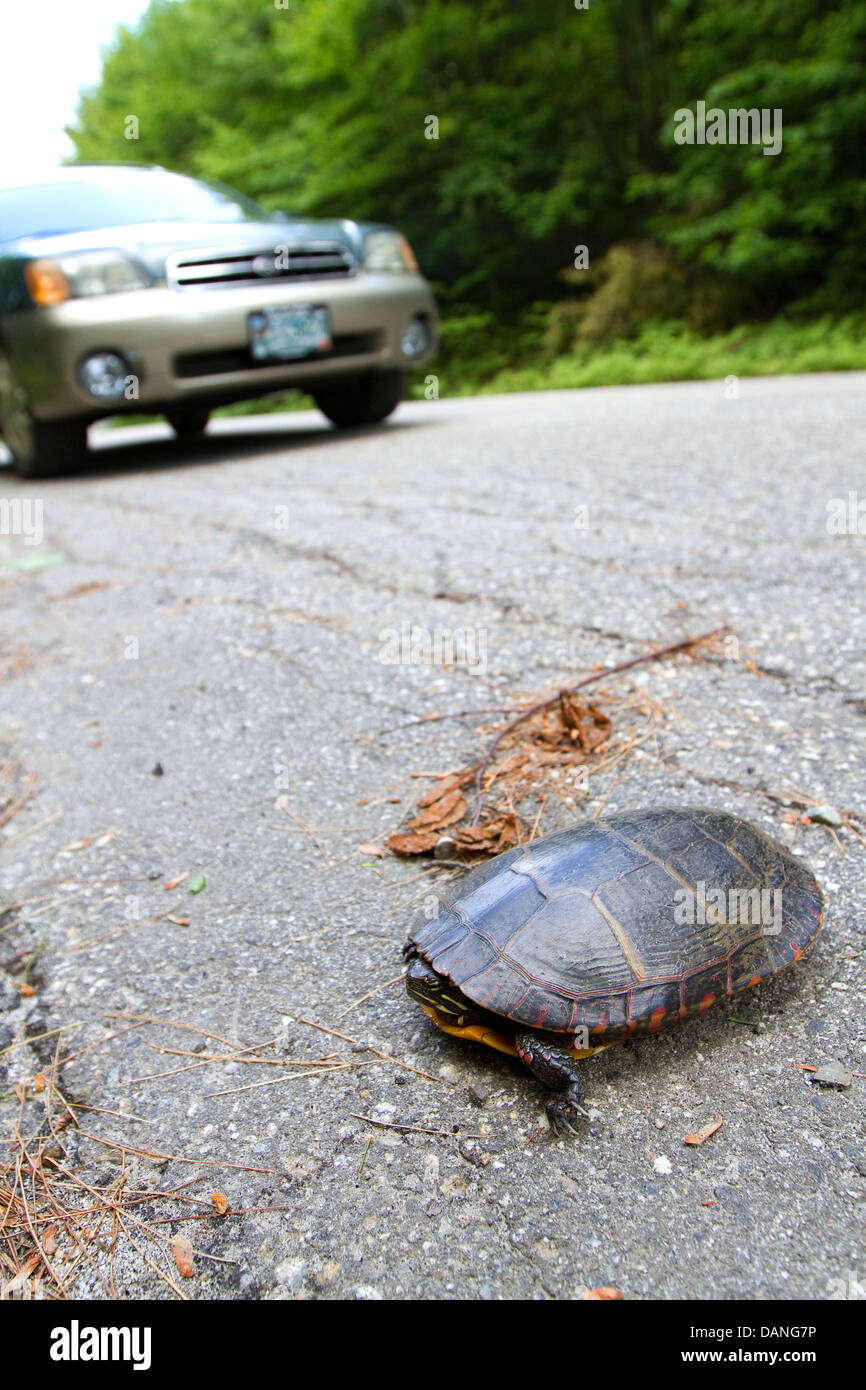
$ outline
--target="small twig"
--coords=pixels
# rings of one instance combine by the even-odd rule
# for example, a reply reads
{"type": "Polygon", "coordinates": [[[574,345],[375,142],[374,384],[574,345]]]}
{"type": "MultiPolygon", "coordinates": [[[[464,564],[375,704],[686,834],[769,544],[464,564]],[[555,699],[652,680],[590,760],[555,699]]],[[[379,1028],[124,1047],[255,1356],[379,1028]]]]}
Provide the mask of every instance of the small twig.
{"type": "Polygon", "coordinates": [[[547,800],[547,794],[541,793],[539,796],[539,804],[537,814],[529,835],[527,843],[531,843],[534,839],[536,835],[541,817],[547,800]]]}
{"type": "Polygon", "coordinates": [[[105,1015],[109,1018],[121,1018],[133,1020],[142,1023],[159,1024],[192,1032],[219,1042],[233,1049],[237,1047],[237,1042],[194,1026],[174,1021],[168,1018],[160,1017],[134,1015],[123,1012],[112,1012],[105,1015]]]}
{"type": "Polygon", "coordinates": [[[276,1066],[295,1065],[316,1065],[312,1062],[301,1062],[277,1058],[273,1059],[245,1055],[264,1045],[272,1045],[277,1039],[270,1039],[261,1041],[245,1049],[230,1053],[197,1055],[180,1049],[161,1048],[148,1044],[155,1051],[161,1054],[191,1056],[195,1058],[192,1062],[160,1073],[148,1074],[131,1079],[128,1085],[132,1087],[157,1079],[162,1079],[215,1063],[241,1062],[255,1064],[276,1066]]]}
{"type": "MultiPolygon", "coordinates": [[[[337,1037],[353,1046],[362,1046],[359,1041],[319,1023],[284,1011],[279,1011],[285,1016],[296,1022],[312,1027],[332,1036],[337,1037]]],[[[397,1058],[366,1044],[367,1049],[386,1062],[396,1065],[432,1081],[439,1083],[440,1079],[422,1071],[397,1058]]]]}
{"type": "Polygon", "coordinates": [[[518,726],[537,714],[558,704],[563,695],[572,694],[593,684],[646,663],[653,662],[684,651],[721,635],[728,630],[725,625],[705,633],[691,637],[611,667],[605,667],[576,683],[560,690],[553,696],[525,708],[511,720],[495,735],[479,764],[476,776],[476,809],[472,825],[479,823],[484,803],[483,778],[492,758],[503,739],[518,726]]]}
{"type": "MultiPolygon", "coordinates": [[[[791,788],[787,793],[777,793],[758,786],[753,786],[729,779],[709,776],[693,773],[700,780],[759,795],[785,805],[806,807],[819,804],[821,799],[810,796],[798,788],[791,788]]],[[[844,827],[851,832],[858,841],[866,847],[866,840],[853,823],[853,820],[866,821],[866,812],[834,807],[840,816],[844,827]]],[[[834,829],[833,834],[836,845],[841,850],[842,846],[834,829]]]]}
{"type": "Polygon", "coordinates": [[[59,1065],[64,1066],[69,1062],[77,1058],[92,1049],[101,1046],[115,1038],[137,1029],[143,1026],[142,1022],[138,1022],[108,1034],[102,1038],[98,1039],[82,1048],[76,1052],[68,1055],[60,1061],[59,1065]]]}
{"type": "Polygon", "coordinates": [[[91,1106],[77,1101],[68,1101],[64,1099],[66,1104],[74,1110],[83,1110],[89,1112],[112,1115],[133,1122],[151,1124],[154,1120],[128,1112],[123,1112],[107,1108],[91,1106]]]}
{"type": "Polygon", "coordinates": [[[328,855],[326,850],[312,828],[298,816],[288,808],[285,795],[282,795],[277,798],[275,805],[277,809],[281,810],[292,820],[310,837],[324,859],[328,862],[328,855]]]}
{"type": "Polygon", "coordinates": [[[202,1157],[190,1158],[174,1154],[146,1150],[105,1140],[80,1129],[80,1135],[102,1145],[126,1153],[132,1153],[141,1156],[195,1165],[210,1166],[281,1176],[279,1170],[235,1163],[227,1161],[211,1160],[202,1157]]]}
{"type": "Polygon", "coordinates": [[[34,824],[27,829],[19,832],[3,841],[4,849],[8,847],[56,820],[60,816],[65,813],[62,808],[53,814],[34,824]]]}
{"type": "Polygon", "coordinates": [[[174,1291],[182,1301],[189,1301],[188,1297],[169,1275],[159,1268],[140,1247],[130,1232],[122,1215],[118,1211],[117,1218],[127,1238],[147,1265],[156,1273],[158,1277],[174,1291]]]}
{"type": "Polygon", "coordinates": [[[359,1167],[359,1181],[362,1177],[368,1154],[374,1138],[370,1135],[359,1167]]]}
{"type": "MultiPolygon", "coordinates": [[[[151,1226],[213,1219],[220,1222],[231,1217],[244,1216],[251,1213],[294,1210],[298,1203],[271,1205],[254,1206],[217,1213],[210,1202],[208,1202],[209,1211],[199,1214],[161,1218],[150,1222],[151,1226]]],[[[235,1264],[237,1261],[228,1261],[235,1264]]]]}
{"type": "Polygon", "coordinates": [[[13,1042],[0,1050],[0,1057],[1,1057],[16,1048],[53,1035],[72,1030],[74,1028],[84,1026],[84,1021],[80,1021],[72,1024],[65,1025],[40,1033],[33,1035],[28,1035],[13,1042]]]}
{"type": "MultiPolygon", "coordinates": [[[[25,1155],[32,1168],[33,1160],[25,1148],[19,1132],[16,1125],[13,1133],[21,1148],[16,1163],[16,1178],[20,1188],[25,1220],[34,1244],[45,1266],[61,1293],[66,1296],[65,1286],[53,1267],[34,1228],[27,1201],[23,1177],[21,1173],[21,1156],[25,1155]]],[[[14,1187],[12,1195],[14,1199],[14,1187]]]]}
{"type": "Polygon", "coordinates": [[[349,1112],[353,1117],[373,1125],[394,1130],[414,1132],[447,1137],[464,1139],[468,1138],[481,1139],[489,1138],[489,1135],[464,1133],[458,1133],[454,1131],[427,1128],[414,1125],[389,1122],[353,1112],[349,1112]]]}
{"type": "Polygon", "coordinates": [[[597,820],[604,808],[612,792],[618,781],[621,769],[617,767],[605,793],[594,812],[592,818],[593,821],[597,820]]]}
{"type": "Polygon", "coordinates": [[[452,719],[464,718],[490,714],[501,714],[517,712],[526,707],[524,705],[516,704],[511,706],[485,707],[440,713],[432,713],[396,726],[391,729],[384,729],[379,732],[384,734],[410,727],[452,719]]]}
{"type": "Polygon", "coordinates": [[[373,1059],[364,1061],[336,1063],[310,1072],[297,1072],[255,1083],[251,1083],[238,1087],[226,1089],[211,1093],[205,1093],[205,1098],[212,1098],[264,1088],[280,1084],[285,1081],[305,1079],[310,1076],[329,1074],[338,1070],[351,1069],[375,1064],[373,1059]]]}
{"type": "Polygon", "coordinates": [[[401,973],[369,991],[351,1004],[338,1015],[336,1021],[340,1021],[348,1014],[368,999],[399,981],[403,980],[403,973],[401,973]]]}
{"type": "Polygon", "coordinates": [[[17,813],[30,797],[35,789],[37,782],[36,774],[32,773],[26,778],[22,792],[19,798],[8,806],[0,815],[0,827],[6,824],[17,813]]]}

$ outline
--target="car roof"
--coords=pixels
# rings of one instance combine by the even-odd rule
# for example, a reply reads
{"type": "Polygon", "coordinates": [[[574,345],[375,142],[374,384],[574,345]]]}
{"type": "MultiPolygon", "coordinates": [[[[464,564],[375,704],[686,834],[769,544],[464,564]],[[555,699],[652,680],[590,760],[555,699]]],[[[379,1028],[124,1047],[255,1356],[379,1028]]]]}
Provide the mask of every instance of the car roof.
{"type": "MultiPolygon", "coordinates": [[[[120,173],[143,173],[157,171],[166,174],[172,172],[157,164],[96,163],[82,163],[34,170],[32,173],[20,174],[13,177],[5,176],[0,165],[0,189],[13,189],[40,186],[52,183],[59,183],[75,181],[85,174],[88,179],[109,181],[120,173]]],[[[175,177],[188,177],[178,173],[175,177]]]]}

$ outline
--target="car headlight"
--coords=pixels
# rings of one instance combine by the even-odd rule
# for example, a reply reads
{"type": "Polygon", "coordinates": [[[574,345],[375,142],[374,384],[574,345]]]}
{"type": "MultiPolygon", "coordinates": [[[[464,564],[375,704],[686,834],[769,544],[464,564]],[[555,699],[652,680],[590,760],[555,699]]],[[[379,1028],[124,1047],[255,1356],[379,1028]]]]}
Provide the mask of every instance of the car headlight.
{"type": "Polygon", "coordinates": [[[394,231],[375,231],[366,237],[364,247],[364,265],[367,270],[391,272],[418,271],[418,263],[410,245],[404,235],[394,231]]]}
{"type": "Polygon", "coordinates": [[[72,298],[88,297],[146,288],[152,282],[143,267],[122,252],[110,250],[78,253],[36,260],[26,267],[25,275],[32,299],[38,305],[55,305],[72,298]]]}

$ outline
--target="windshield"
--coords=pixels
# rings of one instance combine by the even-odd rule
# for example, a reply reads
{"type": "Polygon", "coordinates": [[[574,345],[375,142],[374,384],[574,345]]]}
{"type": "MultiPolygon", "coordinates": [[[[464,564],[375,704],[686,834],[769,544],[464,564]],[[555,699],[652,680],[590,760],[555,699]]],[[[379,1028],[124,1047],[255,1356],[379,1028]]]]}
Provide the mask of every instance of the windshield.
{"type": "Polygon", "coordinates": [[[68,175],[40,185],[0,189],[0,241],[9,241],[28,235],[72,233],[152,222],[234,222],[270,220],[270,215],[253,201],[222,185],[207,183],[160,170],[81,171],[80,176],[71,168],[68,175]]]}

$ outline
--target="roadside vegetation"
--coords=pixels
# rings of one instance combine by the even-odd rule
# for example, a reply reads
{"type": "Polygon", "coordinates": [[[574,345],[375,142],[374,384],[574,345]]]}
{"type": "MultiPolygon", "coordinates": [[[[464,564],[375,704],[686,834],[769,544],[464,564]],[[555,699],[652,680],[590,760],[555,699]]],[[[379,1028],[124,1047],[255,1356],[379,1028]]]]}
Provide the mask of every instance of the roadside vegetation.
{"type": "Polygon", "coordinates": [[[862,0],[756,0],[747,13],[706,0],[615,1],[539,8],[514,0],[341,0],[337,18],[332,0],[293,0],[287,8],[250,6],[247,0],[154,0],[137,26],[120,27],[104,58],[100,84],[83,95],[72,135],[78,159],[153,162],[234,185],[273,210],[387,221],[406,231],[437,293],[445,321],[442,354],[433,368],[445,394],[866,367],[866,241],[861,233],[866,204],[866,2],[862,0]],[[748,141],[679,143],[684,111],[695,113],[700,102],[709,111],[753,111],[761,118],[748,141]]]}

